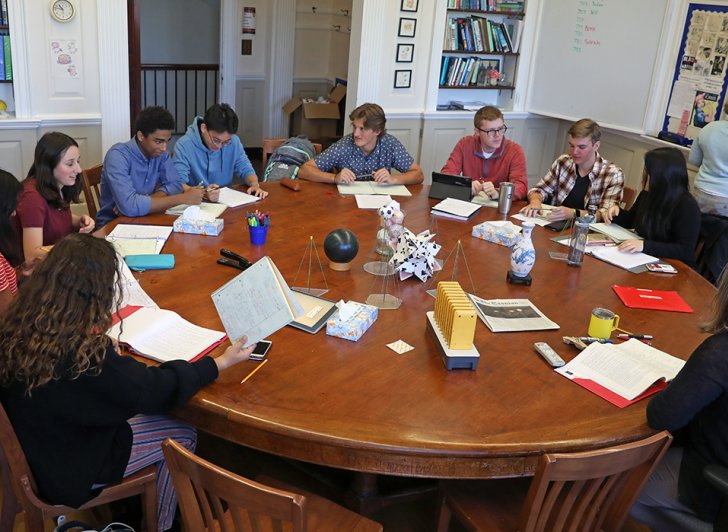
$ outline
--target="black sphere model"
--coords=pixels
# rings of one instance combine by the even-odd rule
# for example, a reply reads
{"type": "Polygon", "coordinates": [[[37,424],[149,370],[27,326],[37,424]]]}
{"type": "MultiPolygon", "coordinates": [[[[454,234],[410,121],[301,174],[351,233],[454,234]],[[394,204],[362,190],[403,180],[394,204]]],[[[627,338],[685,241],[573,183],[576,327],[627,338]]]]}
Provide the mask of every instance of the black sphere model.
{"type": "Polygon", "coordinates": [[[350,263],[358,253],[359,247],[358,241],[355,235],[350,230],[340,228],[332,231],[327,235],[324,241],[324,249],[326,256],[330,259],[329,267],[335,270],[344,271],[350,268],[350,263]]]}

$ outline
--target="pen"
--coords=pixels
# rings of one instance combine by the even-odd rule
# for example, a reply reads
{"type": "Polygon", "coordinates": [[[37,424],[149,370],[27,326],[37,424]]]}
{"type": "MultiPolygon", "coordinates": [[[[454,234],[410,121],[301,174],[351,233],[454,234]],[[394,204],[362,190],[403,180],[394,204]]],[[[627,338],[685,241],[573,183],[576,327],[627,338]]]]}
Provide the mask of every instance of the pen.
{"type": "Polygon", "coordinates": [[[613,341],[612,340],[594,337],[577,337],[579,338],[577,339],[586,344],[593,343],[613,343],[613,341]]]}
{"type": "Polygon", "coordinates": [[[651,335],[635,334],[618,334],[617,337],[624,340],[634,338],[634,339],[647,340],[653,340],[653,336],[651,335]]]}
{"type": "Polygon", "coordinates": [[[244,383],[249,379],[258,371],[262,368],[264,364],[268,362],[269,359],[265,359],[242,380],[241,380],[240,384],[244,383]]]}

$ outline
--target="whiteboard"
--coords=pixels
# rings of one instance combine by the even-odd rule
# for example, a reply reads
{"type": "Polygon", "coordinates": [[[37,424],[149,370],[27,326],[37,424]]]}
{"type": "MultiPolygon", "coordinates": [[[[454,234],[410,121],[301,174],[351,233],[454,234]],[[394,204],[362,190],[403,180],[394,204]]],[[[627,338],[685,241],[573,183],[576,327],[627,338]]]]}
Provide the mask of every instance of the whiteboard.
{"type": "Polygon", "coordinates": [[[659,61],[658,51],[666,15],[668,0],[541,0],[539,9],[527,108],[529,112],[571,120],[589,117],[606,127],[639,133],[645,132],[645,117],[653,87],[654,72],[659,61]]]}

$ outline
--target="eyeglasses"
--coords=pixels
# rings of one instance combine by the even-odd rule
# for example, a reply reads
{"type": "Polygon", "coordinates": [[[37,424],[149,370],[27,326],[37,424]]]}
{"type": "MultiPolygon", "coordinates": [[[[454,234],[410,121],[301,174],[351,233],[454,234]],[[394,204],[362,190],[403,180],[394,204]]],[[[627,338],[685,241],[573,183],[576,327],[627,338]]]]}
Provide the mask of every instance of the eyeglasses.
{"type": "Polygon", "coordinates": [[[224,141],[218,138],[211,135],[209,135],[209,137],[213,145],[217,147],[221,147],[225,146],[230,143],[232,139],[229,139],[224,141]]]}
{"type": "Polygon", "coordinates": [[[475,128],[484,133],[490,138],[494,138],[500,135],[504,135],[508,128],[504,125],[503,127],[492,129],[482,129],[476,126],[477,127],[475,128]]]}

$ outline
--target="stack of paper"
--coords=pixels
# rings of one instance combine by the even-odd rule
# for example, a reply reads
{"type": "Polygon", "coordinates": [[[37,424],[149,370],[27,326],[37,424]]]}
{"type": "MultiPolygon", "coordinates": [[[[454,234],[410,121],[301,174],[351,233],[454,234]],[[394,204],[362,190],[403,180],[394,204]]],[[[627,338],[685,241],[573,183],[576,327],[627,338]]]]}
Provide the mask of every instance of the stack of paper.
{"type": "Polygon", "coordinates": [[[245,193],[226,187],[219,189],[219,196],[218,203],[224,204],[226,206],[232,208],[241,206],[259,201],[259,197],[245,193]]]}
{"type": "Polygon", "coordinates": [[[411,196],[409,190],[403,185],[389,184],[385,184],[368,181],[357,181],[347,184],[337,184],[338,192],[343,195],[379,195],[402,196],[411,196]]]}
{"type": "Polygon", "coordinates": [[[620,251],[616,246],[595,246],[591,251],[592,256],[627,270],[631,270],[640,266],[651,263],[658,262],[658,258],[639,252],[635,253],[620,251]]]}
{"type": "Polygon", "coordinates": [[[218,345],[226,338],[225,333],[200,327],[189,322],[174,312],[167,310],[147,308],[140,308],[122,320],[123,321],[112,326],[108,332],[109,336],[126,345],[135,353],[160,362],[165,362],[173,360],[183,360],[192,361],[198,359],[218,345]]]}
{"type": "Polygon", "coordinates": [[[127,255],[152,254],[159,254],[172,231],[172,227],[168,226],[142,225],[120,224],[113,229],[113,231],[105,238],[112,243],[119,254],[123,257],[127,255]]]}
{"type": "Polygon", "coordinates": [[[630,230],[613,223],[604,223],[599,222],[590,224],[590,229],[594,231],[598,232],[607,236],[619,244],[624,241],[633,239],[642,240],[643,238],[636,233],[630,230]]]}
{"type": "Polygon", "coordinates": [[[432,208],[431,213],[443,217],[461,220],[467,220],[481,208],[481,205],[452,198],[446,198],[432,208]]]}
{"type": "Polygon", "coordinates": [[[356,199],[358,208],[363,209],[378,209],[389,204],[392,200],[389,195],[363,194],[356,194],[356,199]]]}
{"type": "MultiPolygon", "coordinates": [[[[209,219],[219,218],[222,213],[228,208],[227,205],[220,203],[208,203],[204,202],[198,205],[200,212],[206,215],[209,215],[209,219]]],[[[189,205],[185,204],[181,204],[165,210],[165,214],[172,215],[182,215],[189,205]]]]}
{"type": "Polygon", "coordinates": [[[631,339],[620,345],[592,343],[575,358],[565,365],[554,370],[603,398],[622,408],[664,388],[677,374],[686,362],[647,345],[636,339],[631,339]]]}

